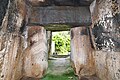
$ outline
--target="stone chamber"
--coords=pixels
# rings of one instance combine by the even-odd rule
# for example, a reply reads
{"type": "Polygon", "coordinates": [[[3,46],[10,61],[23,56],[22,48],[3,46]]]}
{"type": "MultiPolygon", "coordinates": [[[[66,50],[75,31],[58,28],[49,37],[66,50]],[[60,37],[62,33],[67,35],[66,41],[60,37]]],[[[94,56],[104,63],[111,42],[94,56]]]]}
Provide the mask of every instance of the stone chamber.
{"type": "Polygon", "coordinates": [[[48,67],[48,54],[49,50],[48,45],[48,39],[46,36],[51,34],[52,31],[63,31],[70,30],[71,42],[71,65],[74,69],[75,73],[79,78],[79,80],[120,80],[120,0],[0,0],[0,74],[1,72],[0,80],[38,80],[43,77],[48,67]],[[50,31],[50,34],[45,32],[50,31]]]}

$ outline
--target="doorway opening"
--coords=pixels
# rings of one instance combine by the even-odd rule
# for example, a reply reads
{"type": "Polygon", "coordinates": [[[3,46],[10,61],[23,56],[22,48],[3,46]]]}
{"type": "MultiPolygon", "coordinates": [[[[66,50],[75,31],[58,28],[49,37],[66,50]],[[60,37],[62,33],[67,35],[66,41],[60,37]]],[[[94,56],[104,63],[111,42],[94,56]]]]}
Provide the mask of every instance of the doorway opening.
{"type": "Polygon", "coordinates": [[[70,38],[70,30],[63,31],[59,31],[60,30],[56,31],[51,31],[51,43],[50,41],[51,48],[49,54],[48,64],[48,68],[45,78],[44,76],[42,80],[77,80],[77,77],[75,76],[73,68],[71,67],[70,60],[70,55],[71,51],[70,44],[71,39],[70,38]]]}
{"type": "Polygon", "coordinates": [[[51,55],[52,57],[61,58],[65,58],[69,56],[70,54],[70,50],[71,52],[70,47],[70,31],[59,31],[57,32],[52,32],[52,39],[51,52],[52,54],[51,55]]]}

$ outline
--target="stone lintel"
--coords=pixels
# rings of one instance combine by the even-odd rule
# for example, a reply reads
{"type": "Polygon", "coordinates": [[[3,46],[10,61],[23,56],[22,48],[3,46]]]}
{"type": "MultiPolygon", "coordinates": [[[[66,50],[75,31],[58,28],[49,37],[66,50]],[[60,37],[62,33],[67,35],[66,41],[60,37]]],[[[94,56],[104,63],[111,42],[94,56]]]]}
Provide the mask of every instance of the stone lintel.
{"type": "MultiPolygon", "coordinates": [[[[31,15],[29,17],[29,21],[28,25],[33,25],[31,26],[36,25],[40,25],[45,26],[51,24],[59,24],[63,25],[78,26],[90,26],[92,22],[91,19],[91,15],[88,7],[78,7],[62,6],[53,6],[55,7],[51,6],[53,7],[33,7],[31,11],[31,15]]],[[[64,27],[62,28],[67,28],[68,30],[68,27],[64,27]]],[[[53,26],[51,26],[52,28],[53,28],[53,26]]],[[[54,27],[54,28],[58,28],[56,27],[54,27]]],[[[50,27],[49,25],[48,28],[50,27]]]]}
{"type": "Polygon", "coordinates": [[[57,6],[88,6],[95,0],[26,0],[33,6],[54,6],[52,5],[57,6]]]}

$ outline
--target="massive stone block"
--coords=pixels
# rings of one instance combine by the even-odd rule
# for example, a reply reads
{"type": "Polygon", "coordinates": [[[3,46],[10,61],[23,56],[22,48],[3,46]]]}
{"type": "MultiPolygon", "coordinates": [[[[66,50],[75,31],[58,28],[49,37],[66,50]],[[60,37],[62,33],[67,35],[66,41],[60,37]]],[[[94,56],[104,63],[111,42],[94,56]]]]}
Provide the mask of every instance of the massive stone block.
{"type": "Polygon", "coordinates": [[[6,11],[6,10],[8,6],[7,6],[8,4],[8,0],[1,0],[0,3],[0,26],[1,26],[3,18],[4,18],[6,11]]]}
{"type": "Polygon", "coordinates": [[[92,16],[93,23],[92,28],[93,32],[92,32],[94,37],[94,41],[93,39],[96,48],[95,55],[95,61],[96,71],[96,75],[102,80],[120,80],[120,26],[119,24],[120,4],[119,0],[104,0],[102,1],[96,1],[95,6],[95,7],[92,13],[93,13],[92,16]]]}
{"type": "MultiPolygon", "coordinates": [[[[0,51],[1,49],[0,54],[2,60],[3,57],[3,64],[0,66],[2,66],[2,70],[0,80],[20,80],[20,79],[22,76],[22,54],[24,47],[24,43],[23,39],[26,37],[22,35],[21,28],[24,29],[26,24],[25,22],[26,22],[25,18],[26,14],[25,2],[22,0],[12,0],[12,1],[10,0],[8,4],[8,8],[4,18],[2,24],[0,32],[0,51]],[[22,9],[23,7],[25,9],[22,9]],[[21,7],[22,5],[22,8],[21,7]],[[25,13],[22,13],[23,12],[25,13]]],[[[4,4],[5,3],[2,3],[0,4],[4,4]]],[[[6,8],[5,4],[4,6],[6,8]]]]}
{"type": "Polygon", "coordinates": [[[93,0],[28,0],[29,4],[30,2],[32,6],[89,6],[93,0]]]}
{"type": "MultiPolygon", "coordinates": [[[[59,6],[55,6],[51,7],[33,7],[31,11],[31,15],[29,17],[29,24],[27,25],[41,25],[56,24],[66,24],[74,26],[82,25],[86,26],[85,25],[89,26],[87,25],[91,25],[91,18],[90,11],[88,7],[77,7],[63,6],[57,7],[59,6]]],[[[52,25],[51,27],[53,27],[52,25]]]]}
{"type": "Polygon", "coordinates": [[[79,79],[83,80],[82,79],[82,77],[87,76],[91,76],[95,74],[95,70],[94,59],[93,50],[91,46],[89,34],[89,32],[88,28],[84,27],[78,27],[76,28],[72,28],[71,31],[71,55],[70,55],[73,68],[77,76],[79,76],[79,79]]]}
{"type": "Polygon", "coordinates": [[[28,30],[28,48],[25,50],[24,55],[24,60],[23,58],[24,62],[23,60],[24,64],[23,65],[24,69],[24,73],[23,77],[24,76],[22,80],[29,80],[29,77],[34,78],[36,78],[32,80],[36,80],[42,77],[43,77],[43,74],[44,76],[46,69],[47,71],[48,64],[48,60],[47,62],[48,58],[47,43],[46,35],[46,31],[43,27],[37,26],[31,26],[33,27],[29,27],[28,30]]]}

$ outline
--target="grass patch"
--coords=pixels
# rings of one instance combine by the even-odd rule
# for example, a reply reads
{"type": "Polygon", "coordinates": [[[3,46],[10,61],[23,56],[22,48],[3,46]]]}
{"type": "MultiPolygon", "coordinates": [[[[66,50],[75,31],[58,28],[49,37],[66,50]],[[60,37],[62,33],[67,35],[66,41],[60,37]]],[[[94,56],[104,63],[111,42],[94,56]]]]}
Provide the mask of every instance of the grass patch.
{"type": "Polygon", "coordinates": [[[44,80],[77,80],[77,78],[74,74],[74,72],[70,66],[67,71],[64,71],[66,72],[60,75],[56,75],[49,73],[47,73],[45,77],[41,79],[44,80]]]}
{"type": "MultiPolygon", "coordinates": [[[[71,68],[70,64],[66,64],[66,68],[63,73],[59,74],[60,73],[54,73],[54,69],[55,71],[54,66],[55,66],[53,62],[56,60],[49,60],[48,63],[49,61],[49,65],[46,75],[40,80],[78,80],[74,73],[73,68],[71,68]]],[[[59,66],[58,69],[59,70],[59,66]]],[[[58,71],[58,72],[59,72],[60,71],[58,71]]]]}
{"type": "Polygon", "coordinates": [[[76,80],[78,79],[74,76],[73,72],[71,75],[71,72],[70,74],[66,74],[58,75],[48,74],[41,80],[76,80]]]}
{"type": "Polygon", "coordinates": [[[47,74],[47,76],[41,80],[69,80],[66,76],[58,75],[47,74]]]}

